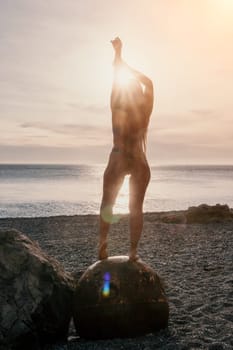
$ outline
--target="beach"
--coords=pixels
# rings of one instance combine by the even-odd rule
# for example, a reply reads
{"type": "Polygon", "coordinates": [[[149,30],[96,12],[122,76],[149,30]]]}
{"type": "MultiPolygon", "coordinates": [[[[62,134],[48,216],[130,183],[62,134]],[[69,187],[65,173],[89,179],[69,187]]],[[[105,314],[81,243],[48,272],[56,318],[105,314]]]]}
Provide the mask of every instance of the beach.
{"type": "MultiPolygon", "coordinates": [[[[177,212],[170,213],[145,213],[143,234],[140,241],[139,254],[142,260],[153,268],[162,278],[169,303],[170,311],[169,324],[168,328],[157,333],[136,338],[93,341],[88,341],[78,338],[71,324],[68,343],[45,346],[45,350],[70,349],[83,349],[87,350],[114,349],[209,349],[213,350],[232,349],[233,345],[233,269],[232,265],[233,257],[233,220],[222,220],[216,222],[188,224],[181,220],[174,220],[174,217],[181,217],[185,212],[177,212]],[[169,217],[173,219],[169,221],[169,217]]],[[[24,233],[37,242],[45,252],[54,257],[64,266],[65,270],[79,278],[86,268],[97,260],[98,224],[98,215],[78,215],[73,216],[38,217],[30,218],[6,218],[0,219],[0,228],[14,228],[24,233]]],[[[128,215],[123,215],[117,224],[113,224],[109,236],[109,255],[127,255],[129,243],[128,215]]]]}

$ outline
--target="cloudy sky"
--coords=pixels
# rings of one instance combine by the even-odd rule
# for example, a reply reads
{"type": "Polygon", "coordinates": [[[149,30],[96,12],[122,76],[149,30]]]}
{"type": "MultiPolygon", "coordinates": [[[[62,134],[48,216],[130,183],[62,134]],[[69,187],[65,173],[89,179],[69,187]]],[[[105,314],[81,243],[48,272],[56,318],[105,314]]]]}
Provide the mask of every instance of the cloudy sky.
{"type": "Polygon", "coordinates": [[[111,115],[109,107],[109,100],[112,77],[112,64],[113,54],[110,40],[119,34],[124,44],[124,57],[126,61],[152,78],[155,88],[156,102],[151,119],[148,140],[148,158],[152,164],[185,163],[233,163],[233,0],[227,0],[111,0],[0,0],[0,163],[105,163],[111,148],[111,115]]]}

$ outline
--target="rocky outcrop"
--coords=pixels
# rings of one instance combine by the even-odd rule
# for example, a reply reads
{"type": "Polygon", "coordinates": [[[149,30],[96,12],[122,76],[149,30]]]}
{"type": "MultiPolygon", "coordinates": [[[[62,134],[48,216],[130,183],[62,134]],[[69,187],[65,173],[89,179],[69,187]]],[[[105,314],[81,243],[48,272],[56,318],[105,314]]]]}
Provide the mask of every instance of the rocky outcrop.
{"type": "Polygon", "coordinates": [[[198,223],[202,224],[211,223],[220,223],[229,221],[233,220],[233,210],[228,207],[228,205],[224,205],[218,204],[212,206],[205,204],[200,204],[202,205],[189,207],[187,210],[176,211],[162,212],[157,214],[156,221],[160,221],[165,223],[174,224],[193,224],[198,223]]]}
{"type": "Polygon", "coordinates": [[[23,349],[36,349],[37,344],[42,344],[47,342],[51,342],[66,338],[71,317],[73,288],[73,280],[63,269],[57,261],[43,253],[39,246],[24,235],[13,229],[7,230],[0,230],[0,343],[7,349],[12,347],[23,349]]]}
{"type": "Polygon", "coordinates": [[[233,214],[232,210],[227,206],[229,205],[223,205],[217,204],[213,206],[210,206],[206,204],[202,204],[196,207],[189,207],[186,214],[186,221],[188,224],[197,223],[209,223],[214,222],[216,223],[225,221],[229,220],[233,220],[233,214]]]}
{"type": "Polygon", "coordinates": [[[73,315],[77,333],[82,337],[92,339],[96,339],[120,337],[131,337],[153,332],[162,328],[167,327],[169,311],[168,304],[160,279],[154,270],[140,260],[131,262],[127,256],[119,256],[100,261],[89,267],[80,279],[77,285],[74,295],[74,310],[73,315]]]}

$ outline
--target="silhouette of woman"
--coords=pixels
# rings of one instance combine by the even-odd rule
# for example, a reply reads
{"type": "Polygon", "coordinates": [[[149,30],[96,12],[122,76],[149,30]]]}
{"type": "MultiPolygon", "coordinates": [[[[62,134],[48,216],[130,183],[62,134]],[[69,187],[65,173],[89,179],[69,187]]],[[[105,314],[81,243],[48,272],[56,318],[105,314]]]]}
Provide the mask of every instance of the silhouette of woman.
{"type": "Polygon", "coordinates": [[[130,175],[129,182],[129,202],[130,224],[130,248],[129,257],[132,261],[137,259],[137,247],[142,232],[143,224],[143,203],[146,189],[150,179],[150,169],[148,165],[145,153],[146,149],[146,137],[149,121],[153,106],[153,85],[151,80],[143,74],[129,67],[122,59],[121,53],[122,49],[122,42],[118,37],[111,41],[115,52],[114,63],[114,76],[111,97],[112,124],[113,136],[113,148],[110,154],[108,164],[104,173],[103,184],[103,194],[100,212],[100,225],[99,248],[98,256],[100,260],[108,258],[107,249],[107,237],[110,225],[113,221],[112,211],[118,193],[126,175],[130,175]]]}

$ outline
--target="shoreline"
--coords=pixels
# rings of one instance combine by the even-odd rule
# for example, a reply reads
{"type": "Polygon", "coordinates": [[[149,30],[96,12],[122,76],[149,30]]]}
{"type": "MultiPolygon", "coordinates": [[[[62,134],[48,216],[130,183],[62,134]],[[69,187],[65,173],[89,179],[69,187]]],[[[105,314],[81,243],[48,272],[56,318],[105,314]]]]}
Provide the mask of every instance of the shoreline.
{"type": "MultiPolygon", "coordinates": [[[[227,204],[223,204],[209,205],[203,203],[198,206],[193,206],[182,210],[178,209],[163,211],[154,211],[148,212],[150,211],[143,212],[144,219],[147,219],[148,217],[152,217],[156,220],[161,221],[167,223],[191,223],[184,219],[190,210],[195,209],[202,207],[207,207],[210,212],[206,214],[209,216],[209,221],[211,221],[211,216],[213,217],[213,221],[218,221],[218,218],[216,220],[216,213],[219,219],[220,222],[225,220],[221,212],[220,214],[218,209],[217,210],[217,214],[215,208],[218,207],[220,208],[227,207],[230,213],[232,219],[233,221],[233,208],[230,208],[227,204]]],[[[35,220],[62,220],[68,219],[73,220],[78,218],[87,219],[95,219],[99,218],[99,214],[78,214],[72,215],[66,214],[68,215],[61,215],[39,216],[26,216],[4,217],[0,217],[0,225],[2,221],[9,221],[26,220],[30,221],[35,220]]],[[[114,213],[113,216],[119,218],[119,220],[124,219],[129,217],[129,213],[114,213]]],[[[198,221],[197,221],[197,223],[203,223],[198,221]]]]}
{"type": "MultiPolygon", "coordinates": [[[[63,217],[65,218],[84,217],[97,217],[100,215],[98,214],[76,214],[72,215],[66,214],[68,215],[60,215],[40,216],[31,216],[29,217],[25,216],[5,217],[0,217],[0,220],[17,219],[50,219],[63,217]]],[[[169,214],[173,213],[180,214],[187,212],[189,208],[188,208],[184,209],[176,209],[172,210],[156,211],[146,211],[142,213],[145,215],[153,215],[157,216],[162,215],[169,214]]],[[[116,213],[113,215],[118,215],[122,217],[128,216],[130,214],[128,213],[122,213],[118,212],[120,213],[116,213]]],[[[208,207],[213,207],[216,205],[211,205],[203,203],[200,203],[199,207],[200,206],[205,205],[210,206],[208,207]]],[[[228,206],[228,204],[215,204],[218,205],[227,205],[231,211],[233,212],[233,206],[232,208],[228,206]]],[[[199,206],[191,206],[190,208],[197,207],[199,206]]]]}
{"type": "MultiPolygon", "coordinates": [[[[29,220],[38,219],[47,219],[66,218],[85,217],[97,217],[100,215],[98,214],[76,214],[74,215],[61,215],[41,216],[31,216],[29,217],[25,216],[5,217],[0,217],[0,221],[3,220],[9,220],[14,219],[12,220],[21,219],[31,219],[29,220]]],[[[157,216],[162,214],[177,213],[182,213],[187,211],[187,209],[183,209],[185,210],[177,210],[159,211],[145,212],[142,214],[147,215],[153,215],[157,216]]],[[[115,213],[114,216],[119,216],[124,217],[129,216],[129,213],[115,213]]],[[[233,208],[231,209],[232,211],[233,209],[233,208]]]]}

